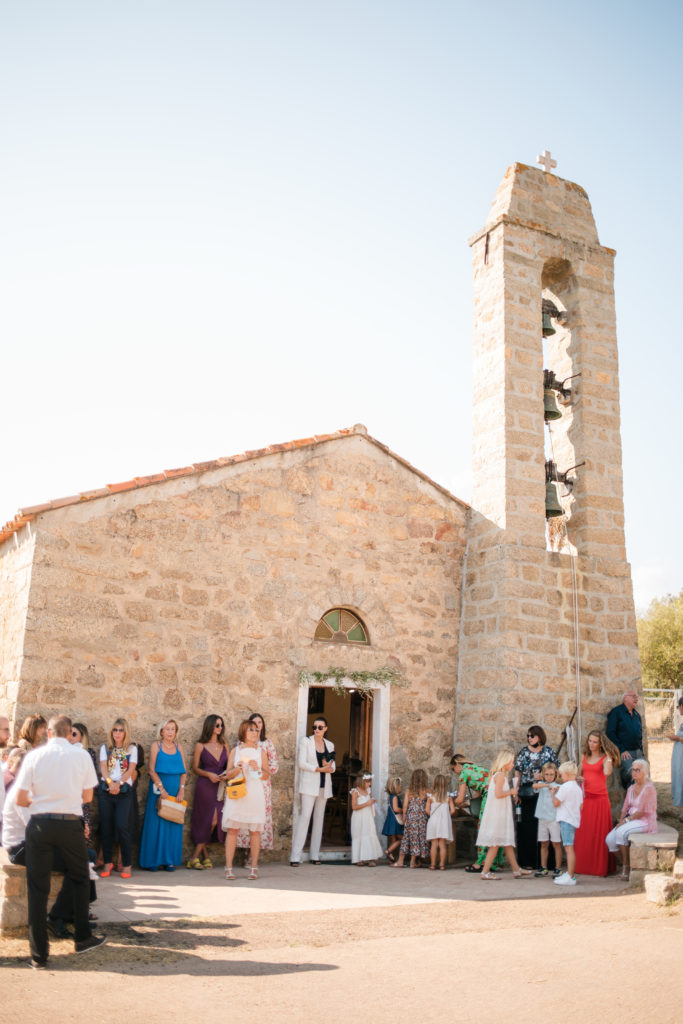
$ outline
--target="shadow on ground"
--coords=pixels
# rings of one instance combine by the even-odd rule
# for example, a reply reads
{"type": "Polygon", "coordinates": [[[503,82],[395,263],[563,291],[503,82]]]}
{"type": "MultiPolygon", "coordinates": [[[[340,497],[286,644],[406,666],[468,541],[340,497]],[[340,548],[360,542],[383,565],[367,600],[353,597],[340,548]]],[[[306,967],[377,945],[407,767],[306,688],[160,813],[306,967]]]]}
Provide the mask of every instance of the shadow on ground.
{"type": "MultiPolygon", "coordinates": [[[[336,965],[324,963],[272,963],[255,959],[235,959],[226,955],[240,948],[249,949],[247,941],[231,937],[230,931],[240,926],[226,922],[193,920],[186,922],[142,922],[130,925],[108,923],[106,927],[107,943],[103,948],[83,956],[74,955],[71,940],[51,941],[50,958],[47,972],[74,972],[83,973],[102,972],[126,975],[189,975],[196,977],[262,976],[338,970],[336,965]]],[[[6,968],[28,967],[27,944],[24,939],[22,954],[3,956],[0,965],[6,968]]]]}

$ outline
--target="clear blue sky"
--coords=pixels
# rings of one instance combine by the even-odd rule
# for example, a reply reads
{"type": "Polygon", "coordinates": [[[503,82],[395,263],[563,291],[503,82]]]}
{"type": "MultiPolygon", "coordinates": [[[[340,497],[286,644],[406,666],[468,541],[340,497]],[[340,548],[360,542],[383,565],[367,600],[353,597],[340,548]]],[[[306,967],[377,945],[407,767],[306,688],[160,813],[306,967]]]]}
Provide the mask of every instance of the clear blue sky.
{"type": "Polygon", "coordinates": [[[545,146],[558,158],[557,173],[586,187],[603,244],[616,248],[627,534],[638,605],[683,585],[681,533],[669,526],[682,502],[677,445],[682,363],[676,281],[680,273],[681,5],[672,2],[464,3],[454,0],[192,0],[121,0],[117,3],[25,0],[5,6],[0,17],[0,225],[3,474],[0,480],[0,520],[11,518],[19,507],[147,473],[363,422],[372,434],[467,501],[470,495],[472,296],[468,237],[483,225],[496,188],[509,163],[532,163],[545,146]]]}

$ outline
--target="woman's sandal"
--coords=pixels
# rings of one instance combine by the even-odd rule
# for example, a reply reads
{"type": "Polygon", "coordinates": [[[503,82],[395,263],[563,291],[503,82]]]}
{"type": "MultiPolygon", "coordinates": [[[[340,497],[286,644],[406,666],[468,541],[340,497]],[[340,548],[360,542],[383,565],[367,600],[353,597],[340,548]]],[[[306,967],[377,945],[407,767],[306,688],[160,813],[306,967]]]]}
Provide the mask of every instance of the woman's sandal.
{"type": "Polygon", "coordinates": [[[111,875],[113,868],[113,863],[105,863],[103,866],[104,870],[100,874],[99,878],[107,878],[111,875]]]}
{"type": "Polygon", "coordinates": [[[387,851],[384,852],[384,856],[388,859],[391,864],[395,864],[396,863],[396,859],[392,853],[387,850],[387,851]]]}
{"type": "Polygon", "coordinates": [[[500,876],[490,871],[485,873],[483,871],[481,874],[481,878],[484,880],[500,880],[500,876]]]}
{"type": "Polygon", "coordinates": [[[251,867],[248,877],[248,880],[254,880],[258,879],[259,875],[257,867],[251,867]]]}
{"type": "Polygon", "coordinates": [[[232,868],[226,868],[224,872],[224,878],[227,880],[234,880],[235,876],[234,872],[232,868]]]}
{"type": "Polygon", "coordinates": [[[483,870],[483,865],[470,864],[465,869],[466,872],[471,873],[481,874],[483,870]]]}
{"type": "Polygon", "coordinates": [[[521,868],[517,871],[513,871],[513,877],[518,878],[533,877],[534,873],[533,871],[528,869],[521,868]]]}
{"type": "Polygon", "coordinates": [[[199,867],[203,869],[213,869],[213,863],[209,857],[206,857],[200,862],[199,867]]]}
{"type": "Polygon", "coordinates": [[[128,879],[132,877],[132,872],[131,867],[127,867],[121,869],[120,876],[123,879],[128,879]]]}
{"type": "Polygon", "coordinates": [[[199,858],[193,858],[188,861],[186,865],[187,869],[191,869],[202,870],[202,864],[199,858]]]}
{"type": "Polygon", "coordinates": [[[619,880],[628,881],[629,881],[630,877],[630,873],[628,871],[622,870],[619,874],[618,876],[619,880]]]}
{"type": "Polygon", "coordinates": [[[397,861],[396,861],[391,865],[393,869],[394,868],[402,869],[404,866],[404,864],[402,864],[397,861]]]}

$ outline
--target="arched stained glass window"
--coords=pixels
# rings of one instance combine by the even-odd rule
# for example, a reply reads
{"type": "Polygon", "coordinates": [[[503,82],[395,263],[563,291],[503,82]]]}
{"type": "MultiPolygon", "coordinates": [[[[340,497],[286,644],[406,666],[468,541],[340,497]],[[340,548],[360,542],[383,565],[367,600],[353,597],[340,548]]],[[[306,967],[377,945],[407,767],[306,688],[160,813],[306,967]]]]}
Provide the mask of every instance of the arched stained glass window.
{"type": "Polygon", "coordinates": [[[353,613],[347,609],[337,608],[329,611],[320,619],[314,635],[315,639],[330,642],[355,643],[368,644],[367,632],[361,620],[353,613]]]}

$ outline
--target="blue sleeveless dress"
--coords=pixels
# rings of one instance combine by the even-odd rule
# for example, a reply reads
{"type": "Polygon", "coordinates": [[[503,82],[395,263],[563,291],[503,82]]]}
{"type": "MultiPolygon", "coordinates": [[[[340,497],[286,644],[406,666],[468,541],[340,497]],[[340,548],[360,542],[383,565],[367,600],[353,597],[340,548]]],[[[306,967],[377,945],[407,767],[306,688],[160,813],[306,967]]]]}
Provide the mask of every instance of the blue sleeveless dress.
{"type": "MultiPolygon", "coordinates": [[[[153,782],[150,780],[139,853],[140,868],[155,870],[163,866],[175,866],[182,864],[183,834],[183,825],[159,818],[156,811],[158,795],[154,793],[153,782]]],[[[182,756],[177,748],[172,755],[167,754],[160,748],[157,755],[155,769],[161,780],[164,788],[169,795],[178,796],[181,775],[185,773],[182,756]]]]}

